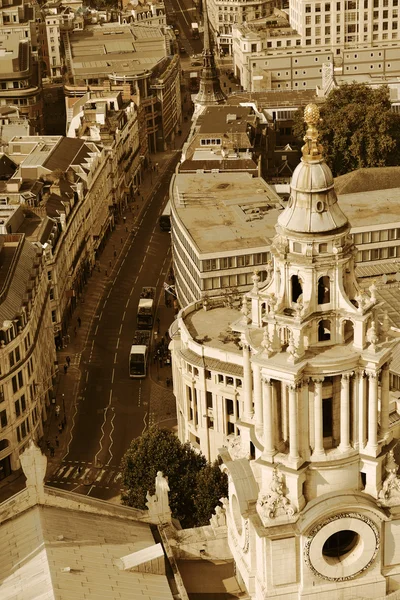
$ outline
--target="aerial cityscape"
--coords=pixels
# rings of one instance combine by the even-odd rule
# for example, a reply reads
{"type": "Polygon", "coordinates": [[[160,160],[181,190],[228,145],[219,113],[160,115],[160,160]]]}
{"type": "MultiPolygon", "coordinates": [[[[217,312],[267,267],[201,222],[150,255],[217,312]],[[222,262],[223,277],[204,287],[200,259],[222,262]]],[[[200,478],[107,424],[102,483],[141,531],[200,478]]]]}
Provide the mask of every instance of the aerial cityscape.
{"type": "Polygon", "coordinates": [[[154,3],[143,0],[2,0],[0,14],[0,342],[0,600],[229,600],[311,600],[400,600],[400,53],[398,0],[166,0],[154,3]]]}

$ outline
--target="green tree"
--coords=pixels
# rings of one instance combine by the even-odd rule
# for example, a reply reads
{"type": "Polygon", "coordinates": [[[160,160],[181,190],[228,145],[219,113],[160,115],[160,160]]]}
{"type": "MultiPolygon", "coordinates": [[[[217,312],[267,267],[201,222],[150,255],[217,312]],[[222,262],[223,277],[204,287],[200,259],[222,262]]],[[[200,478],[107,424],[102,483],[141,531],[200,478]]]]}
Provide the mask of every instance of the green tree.
{"type": "MultiPolygon", "coordinates": [[[[400,164],[400,115],[392,111],[388,87],[384,86],[374,89],[364,84],[346,84],[335,89],[330,93],[325,102],[320,108],[322,121],[319,127],[320,135],[320,140],[324,148],[325,157],[335,176],[343,174],[359,168],[387,166],[400,164]]],[[[296,116],[294,124],[294,133],[300,138],[304,136],[305,126],[302,122],[303,112],[301,109],[296,116]]]]}
{"type": "Polygon", "coordinates": [[[197,525],[208,525],[210,518],[221,498],[228,496],[228,482],[227,475],[221,471],[218,460],[213,463],[209,463],[198,473],[196,485],[195,502],[195,515],[197,525]]]}
{"type": "MultiPolygon", "coordinates": [[[[122,461],[123,479],[126,490],[122,497],[123,504],[142,509],[146,508],[146,493],[155,494],[155,480],[157,471],[162,471],[167,478],[170,489],[169,496],[169,502],[173,517],[180,520],[182,527],[191,527],[198,524],[196,503],[199,489],[198,482],[198,476],[208,465],[205,457],[194,450],[189,443],[182,444],[176,436],[168,430],[153,426],[140,437],[133,440],[122,461]]],[[[217,499],[207,519],[209,519],[220,497],[219,490],[212,496],[211,505],[217,495],[217,499]]],[[[210,493],[209,487],[205,493],[210,493]]],[[[205,514],[203,509],[200,514],[205,514]]]]}

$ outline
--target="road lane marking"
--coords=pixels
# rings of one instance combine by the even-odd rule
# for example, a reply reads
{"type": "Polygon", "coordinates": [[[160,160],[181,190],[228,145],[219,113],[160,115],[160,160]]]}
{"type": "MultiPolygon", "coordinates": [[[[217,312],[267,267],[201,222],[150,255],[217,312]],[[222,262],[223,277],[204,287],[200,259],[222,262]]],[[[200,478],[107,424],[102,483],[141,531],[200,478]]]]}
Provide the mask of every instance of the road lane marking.
{"type": "Polygon", "coordinates": [[[115,369],[113,367],[111,382],[113,385],[114,381],[115,369]]]}
{"type": "Polygon", "coordinates": [[[124,321],[126,315],[126,311],[125,310],[122,317],[122,321],[124,321]]]}
{"type": "Polygon", "coordinates": [[[87,371],[86,374],[86,384],[88,381],[89,375],[89,371],[87,371]]]}
{"type": "Polygon", "coordinates": [[[97,324],[95,331],[95,335],[97,335],[98,330],[98,326],[97,324]]]}
{"type": "Polygon", "coordinates": [[[101,311],[99,318],[99,322],[101,320],[103,313],[103,311],[101,311]]]}
{"type": "Polygon", "coordinates": [[[119,331],[119,335],[121,335],[123,325],[121,323],[119,331]]]}
{"type": "Polygon", "coordinates": [[[106,464],[106,466],[109,466],[113,458],[113,455],[111,449],[113,445],[113,433],[115,428],[114,427],[114,421],[116,414],[114,409],[112,407],[112,415],[110,423],[111,429],[109,436],[110,440],[110,444],[109,449],[110,458],[109,460],[106,464]]]}
{"type": "Polygon", "coordinates": [[[128,297],[128,299],[126,303],[125,308],[128,308],[129,302],[130,301],[128,297]]]}
{"type": "Polygon", "coordinates": [[[143,418],[144,427],[142,431],[142,435],[146,430],[147,429],[146,418],[148,413],[146,412],[143,418]]]}
{"type": "Polygon", "coordinates": [[[143,262],[140,267],[139,272],[140,273],[143,267],[143,262]]]}
{"type": "Polygon", "coordinates": [[[119,346],[120,338],[118,338],[117,341],[116,347],[118,350],[119,346]]]}

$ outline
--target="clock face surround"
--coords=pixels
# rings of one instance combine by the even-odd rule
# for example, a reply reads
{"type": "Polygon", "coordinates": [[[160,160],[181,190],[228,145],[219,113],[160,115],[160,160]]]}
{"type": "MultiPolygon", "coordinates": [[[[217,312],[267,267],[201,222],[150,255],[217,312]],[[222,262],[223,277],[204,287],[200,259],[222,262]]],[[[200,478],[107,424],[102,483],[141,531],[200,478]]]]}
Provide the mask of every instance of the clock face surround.
{"type": "Polygon", "coordinates": [[[306,541],[304,548],[304,560],[316,576],[329,581],[346,581],[354,578],[367,569],[375,559],[380,543],[378,530],[374,522],[364,515],[357,513],[340,513],[324,520],[312,529],[306,541]]]}

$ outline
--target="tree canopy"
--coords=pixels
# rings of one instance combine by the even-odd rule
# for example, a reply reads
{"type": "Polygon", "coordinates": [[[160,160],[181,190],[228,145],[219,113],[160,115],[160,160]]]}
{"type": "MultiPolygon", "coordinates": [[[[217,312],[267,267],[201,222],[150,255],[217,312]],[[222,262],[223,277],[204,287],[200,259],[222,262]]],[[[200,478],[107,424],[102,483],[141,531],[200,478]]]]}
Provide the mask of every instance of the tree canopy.
{"type": "MultiPolygon", "coordinates": [[[[325,102],[320,108],[322,122],[319,127],[320,140],[324,148],[324,155],[335,177],[359,168],[400,165],[400,115],[392,111],[388,86],[382,86],[375,89],[363,84],[354,83],[341,86],[333,90],[328,96],[325,102]]],[[[303,121],[303,111],[299,111],[296,117],[294,128],[295,135],[302,138],[305,130],[305,125],[303,121]]]]}
{"type": "Polygon", "coordinates": [[[140,437],[133,440],[122,461],[123,479],[126,490],[122,497],[123,504],[141,509],[146,509],[146,493],[155,494],[155,480],[157,471],[162,471],[167,478],[170,489],[169,496],[169,502],[173,518],[178,518],[183,528],[208,524],[210,518],[221,497],[228,495],[227,476],[221,472],[217,463],[209,464],[205,457],[194,450],[189,443],[182,444],[176,436],[168,430],[153,426],[140,437]]]}

